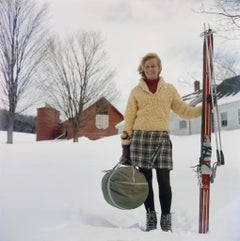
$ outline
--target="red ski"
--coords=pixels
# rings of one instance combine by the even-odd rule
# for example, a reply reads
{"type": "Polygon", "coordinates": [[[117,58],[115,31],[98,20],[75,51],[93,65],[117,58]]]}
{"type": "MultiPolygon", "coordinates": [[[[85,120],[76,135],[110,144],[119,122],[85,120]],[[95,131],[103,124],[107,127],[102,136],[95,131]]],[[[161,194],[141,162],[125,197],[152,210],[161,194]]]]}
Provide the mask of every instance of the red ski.
{"type": "Polygon", "coordinates": [[[220,127],[219,115],[217,103],[217,97],[216,84],[213,72],[213,32],[210,28],[201,35],[204,39],[203,48],[203,75],[202,108],[202,116],[201,139],[201,153],[199,165],[197,167],[197,171],[199,179],[200,187],[199,210],[199,233],[207,233],[209,230],[209,216],[210,194],[210,183],[213,183],[215,177],[217,166],[224,165],[224,156],[222,150],[221,144],[220,127]],[[212,129],[214,129],[215,138],[216,144],[216,151],[217,161],[211,165],[212,150],[211,143],[211,139],[212,129]]]}
{"type": "Polygon", "coordinates": [[[199,219],[199,233],[205,233],[209,231],[209,209],[210,191],[211,167],[211,156],[212,152],[211,143],[212,121],[212,85],[213,63],[213,33],[211,29],[209,29],[202,34],[204,39],[203,50],[203,100],[202,107],[203,105],[202,114],[202,118],[201,141],[201,153],[199,169],[201,179],[200,182],[200,196],[199,219]]]}

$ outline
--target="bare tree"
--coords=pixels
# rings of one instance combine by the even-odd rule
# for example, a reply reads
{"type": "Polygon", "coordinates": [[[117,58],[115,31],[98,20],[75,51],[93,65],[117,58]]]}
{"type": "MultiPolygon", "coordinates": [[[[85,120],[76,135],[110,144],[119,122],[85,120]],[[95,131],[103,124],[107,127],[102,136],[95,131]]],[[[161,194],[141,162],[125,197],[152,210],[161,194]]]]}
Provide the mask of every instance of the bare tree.
{"type": "Polygon", "coordinates": [[[44,45],[44,39],[46,35],[45,24],[47,9],[46,5],[38,7],[34,1],[28,0],[1,0],[0,3],[0,86],[2,90],[1,100],[4,104],[8,111],[8,126],[7,143],[13,143],[13,129],[16,110],[20,102],[26,102],[21,106],[22,110],[26,109],[32,103],[28,98],[27,102],[26,99],[31,92],[31,88],[39,76],[40,71],[46,45],[44,45]]]}
{"type": "Polygon", "coordinates": [[[221,53],[217,53],[214,58],[214,63],[215,75],[217,83],[223,81],[223,80],[231,77],[236,76],[239,74],[239,68],[238,57],[235,53],[235,56],[228,56],[221,53]]]}
{"type": "MultiPolygon", "coordinates": [[[[216,82],[216,84],[220,84],[223,80],[229,78],[239,75],[240,70],[239,65],[238,58],[238,53],[235,53],[235,55],[228,55],[225,53],[220,51],[215,54],[214,55],[213,64],[214,62],[214,75],[216,82]]],[[[201,80],[202,76],[199,77],[199,75],[193,72],[188,72],[184,78],[180,78],[178,81],[183,85],[188,86],[186,87],[192,86],[193,81],[197,81],[201,80]]]]}
{"type": "Polygon", "coordinates": [[[239,39],[240,27],[240,1],[238,0],[224,0],[204,1],[202,0],[202,6],[200,12],[201,13],[212,15],[216,16],[218,18],[219,28],[218,33],[221,29],[222,34],[225,38],[229,38],[229,32],[234,33],[236,34],[239,39]]]}
{"type": "Polygon", "coordinates": [[[48,71],[49,81],[44,85],[50,92],[50,97],[54,106],[63,113],[64,117],[71,122],[71,126],[74,136],[73,141],[78,143],[78,134],[82,118],[82,114],[84,109],[95,101],[104,96],[110,100],[112,100],[118,96],[114,82],[113,83],[114,72],[109,66],[107,62],[106,54],[103,48],[103,42],[99,33],[93,32],[80,32],[69,37],[64,41],[60,41],[59,37],[51,41],[49,49],[49,62],[48,71]]]}

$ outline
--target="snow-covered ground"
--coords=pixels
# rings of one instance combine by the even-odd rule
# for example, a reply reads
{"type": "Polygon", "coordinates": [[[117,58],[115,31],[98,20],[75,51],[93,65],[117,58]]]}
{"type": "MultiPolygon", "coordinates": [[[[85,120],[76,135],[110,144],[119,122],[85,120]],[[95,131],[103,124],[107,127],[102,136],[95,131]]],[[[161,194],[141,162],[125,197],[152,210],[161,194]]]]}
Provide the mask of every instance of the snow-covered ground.
{"type": "MultiPolygon", "coordinates": [[[[210,231],[206,234],[198,234],[198,207],[199,189],[196,175],[190,167],[198,163],[199,157],[200,135],[186,136],[172,136],[174,156],[174,169],[171,173],[171,179],[173,194],[172,212],[173,216],[173,233],[164,233],[160,229],[150,232],[140,231],[145,224],[145,211],[143,206],[134,210],[119,210],[107,204],[103,198],[101,190],[101,179],[104,174],[102,170],[110,169],[117,163],[121,154],[120,137],[116,136],[105,138],[95,141],[91,141],[85,138],[80,138],[77,144],[71,141],[49,141],[35,142],[35,135],[14,133],[14,145],[5,144],[6,132],[0,132],[0,241],[148,241],[193,241],[240,241],[239,225],[240,209],[240,151],[239,144],[240,130],[234,131],[222,132],[222,138],[223,150],[225,155],[226,165],[218,168],[216,180],[211,186],[210,225],[210,231]]],[[[160,210],[156,194],[156,205],[159,216],[160,210]]]]}

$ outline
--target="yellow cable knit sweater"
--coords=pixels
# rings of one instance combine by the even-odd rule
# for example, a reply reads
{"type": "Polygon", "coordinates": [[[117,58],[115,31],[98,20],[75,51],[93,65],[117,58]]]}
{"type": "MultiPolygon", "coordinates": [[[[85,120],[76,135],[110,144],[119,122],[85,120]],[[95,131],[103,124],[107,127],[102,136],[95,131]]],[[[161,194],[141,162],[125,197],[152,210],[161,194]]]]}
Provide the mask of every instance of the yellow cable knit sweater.
{"type": "MultiPolygon", "coordinates": [[[[169,121],[170,111],[172,110],[182,118],[185,119],[189,119],[196,118],[200,116],[202,107],[189,107],[182,99],[177,91],[173,85],[165,82],[161,76],[158,85],[157,90],[154,94],[150,92],[146,83],[142,78],[139,83],[130,94],[127,105],[124,117],[125,122],[124,126],[124,130],[131,136],[134,130],[157,131],[169,131],[169,121]]],[[[122,143],[124,145],[131,143],[129,140],[123,140],[122,143]]]]}

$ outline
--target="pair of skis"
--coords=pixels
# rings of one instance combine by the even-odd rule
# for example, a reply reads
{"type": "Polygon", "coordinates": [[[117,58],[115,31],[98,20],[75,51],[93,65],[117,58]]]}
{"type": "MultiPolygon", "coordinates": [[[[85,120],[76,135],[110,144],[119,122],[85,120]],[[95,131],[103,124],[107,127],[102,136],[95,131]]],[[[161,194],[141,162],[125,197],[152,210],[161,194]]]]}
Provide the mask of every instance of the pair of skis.
{"type": "Polygon", "coordinates": [[[209,230],[209,212],[210,190],[210,185],[214,180],[216,172],[217,166],[224,165],[224,156],[222,150],[221,138],[220,133],[220,124],[218,108],[217,103],[217,95],[213,64],[213,31],[209,29],[203,32],[202,36],[204,40],[203,47],[203,85],[202,116],[201,139],[201,154],[199,164],[196,170],[198,174],[200,186],[199,205],[199,233],[207,233],[209,230]],[[211,141],[211,136],[213,130],[215,134],[216,146],[216,152],[217,160],[212,166],[211,163],[212,152],[211,141]]]}

